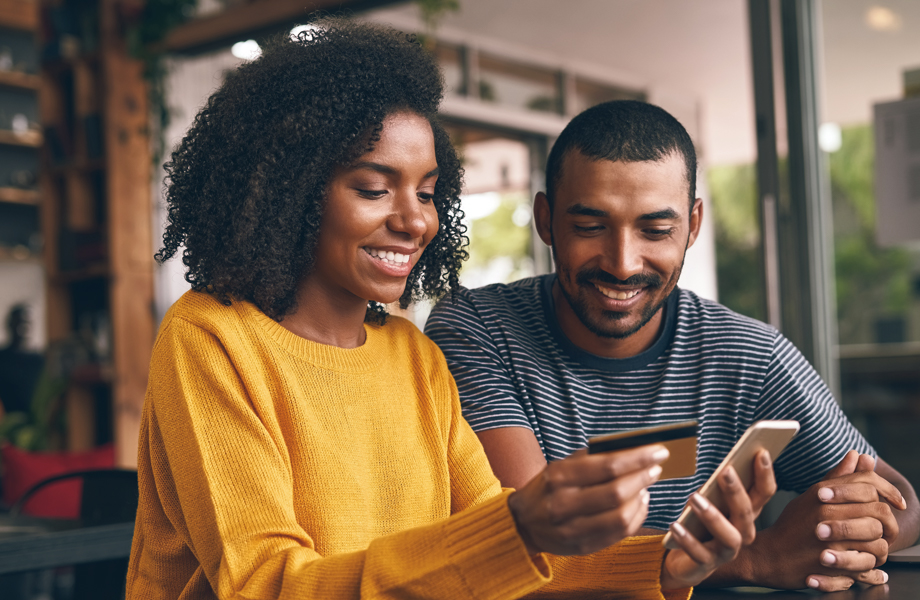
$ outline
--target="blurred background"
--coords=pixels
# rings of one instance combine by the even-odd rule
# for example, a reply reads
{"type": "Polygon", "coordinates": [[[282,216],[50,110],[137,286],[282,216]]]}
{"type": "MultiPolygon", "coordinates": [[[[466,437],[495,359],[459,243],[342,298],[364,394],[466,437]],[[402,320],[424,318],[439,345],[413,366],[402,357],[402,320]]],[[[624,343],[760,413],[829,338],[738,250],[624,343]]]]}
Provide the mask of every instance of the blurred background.
{"type": "MultiPolygon", "coordinates": [[[[772,324],[799,346],[834,390],[845,411],[887,460],[916,484],[920,483],[920,454],[914,436],[920,421],[920,4],[914,0],[431,0],[0,0],[0,317],[0,397],[5,415],[0,422],[2,443],[30,451],[107,452],[113,465],[133,467],[151,343],[165,310],[188,288],[180,261],[154,264],[164,220],[162,163],[228,70],[257,56],[265,36],[302,31],[320,14],[345,14],[417,33],[442,66],[448,89],[441,113],[467,169],[464,208],[472,246],[461,280],[469,287],[549,272],[552,259],[532,231],[531,200],[542,185],[546,152],[569,118],[593,104],[628,97],[656,103],[674,114],[691,133],[700,157],[699,191],[706,214],[700,239],[688,254],[680,285],[772,324]]],[[[421,326],[429,307],[417,306],[409,314],[421,326]]]]}

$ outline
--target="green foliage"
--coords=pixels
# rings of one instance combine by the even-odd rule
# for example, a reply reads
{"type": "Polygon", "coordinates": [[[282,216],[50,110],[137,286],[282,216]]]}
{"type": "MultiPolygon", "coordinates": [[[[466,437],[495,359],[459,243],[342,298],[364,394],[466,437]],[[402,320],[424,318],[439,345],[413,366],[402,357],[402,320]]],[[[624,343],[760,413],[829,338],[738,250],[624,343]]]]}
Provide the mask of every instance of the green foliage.
{"type": "Polygon", "coordinates": [[[0,443],[6,442],[23,449],[33,451],[52,449],[55,438],[60,436],[63,429],[62,412],[60,408],[60,400],[66,388],[66,377],[52,377],[46,369],[40,378],[34,391],[29,412],[15,412],[7,413],[0,422],[0,443]]]}
{"type": "Polygon", "coordinates": [[[872,128],[868,125],[843,128],[841,149],[830,155],[831,188],[835,222],[835,251],[836,295],[840,344],[874,342],[871,333],[875,320],[880,317],[905,315],[909,307],[911,298],[910,287],[911,268],[909,252],[901,248],[881,248],[875,241],[874,146],[872,128]]]}
{"type": "Polygon", "coordinates": [[[450,12],[458,12],[460,8],[459,0],[414,0],[418,6],[424,23],[428,32],[433,32],[437,27],[443,17],[450,12]]]}
{"type": "Polygon", "coordinates": [[[167,71],[163,63],[164,52],[161,45],[170,31],[194,16],[197,0],[147,0],[142,10],[129,24],[125,32],[125,36],[129,52],[133,57],[142,61],[144,65],[144,77],[148,84],[148,98],[156,129],[151,137],[152,143],[152,156],[154,167],[158,166],[164,150],[165,142],[164,136],[172,115],[166,100],[165,80],[167,76],[167,71]]]}
{"type": "MultiPolygon", "coordinates": [[[[905,315],[911,303],[911,256],[903,248],[882,248],[875,242],[874,149],[873,132],[869,125],[843,128],[841,148],[829,156],[829,163],[834,220],[836,295],[840,344],[871,342],[874,323],[878,318],[905,315]]],[[[707,178],[711,193],[711,209],[709,213],[715,225],[717,272],[720,301],[737,312],[763,319],[763,281],[759,245],[759,223],[755,165],[714,166],[707,171],[707,178]]]]}
{"type": "Polygon", "coordinates": [[[529,198],[527,193],[521,192],[501,193],[501,202],[496,210],[489,215],[473,221],[470,228],[470,240],[471,256],[463,268],[478,268],[485,267],[497,257],[509,257],[512,261],[515,269],[509,279],[511,281],[530,274],[528,269],[530,260],[531,230],[529,226],[519,227],[513,224],[512,215],[523,205],[529,208],[529,198]]]}
{"type": "Polygon", "coordinates": [[[759,319],[765,319],[763,283],[759,245],[759,221],[755,166],[750,164],[711,167],[706,174],[711,196],[711,207],[708,213],[714,224],[715,234],[718,292],[720,301],[736,312],[759,319]]]}

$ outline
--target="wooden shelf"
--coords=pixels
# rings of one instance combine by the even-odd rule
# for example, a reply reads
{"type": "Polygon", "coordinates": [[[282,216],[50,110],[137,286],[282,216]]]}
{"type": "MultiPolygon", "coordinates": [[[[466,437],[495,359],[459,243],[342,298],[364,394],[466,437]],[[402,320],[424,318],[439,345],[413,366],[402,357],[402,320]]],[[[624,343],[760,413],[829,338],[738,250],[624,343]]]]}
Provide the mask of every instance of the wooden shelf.
{"type": "Polygon", "coordinates": [[[29,90],[39,91],[41,83],[41,78],[37,75],[30,74],[17,71],[0,71],[0,86],[10,87],[29,90]]]}
{"type": "Polygon", "coordinates": [[[18,146],[38,148],[42,146],[43,141],[43,137],[40,132],[30,131],[22,134],[7,130],[0,130],[0,144],[18,146]]]}
{"type": "Polygon", "coordinates": [[[11,187],[0,187],[0,202],[31,205],[39,205],[41,196],[39,192],[35,190],[15,188],[11,187]]]}

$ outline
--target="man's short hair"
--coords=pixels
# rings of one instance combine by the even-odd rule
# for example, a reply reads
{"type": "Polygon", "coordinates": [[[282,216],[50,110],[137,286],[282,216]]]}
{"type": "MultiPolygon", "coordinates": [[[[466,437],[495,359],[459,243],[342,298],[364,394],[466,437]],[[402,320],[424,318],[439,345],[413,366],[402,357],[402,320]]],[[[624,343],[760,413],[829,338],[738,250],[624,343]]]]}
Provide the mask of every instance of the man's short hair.
{"type": "Polygon", "coordinates": [[[684,158],[691,211],[695,201],[697,160],[693,143],[688,133],[678,120],[660,107],[648,103],[632,100],[617,100],[596,105],[582,112],[571,120],[557,139],[549,155],[546,173],[546,194],[552,210],[556,188],[562,175],[562,165],[566,156],[573,150],[577,150],[590,159],[631,162],[660,161],[676,153],[684,158]]]}

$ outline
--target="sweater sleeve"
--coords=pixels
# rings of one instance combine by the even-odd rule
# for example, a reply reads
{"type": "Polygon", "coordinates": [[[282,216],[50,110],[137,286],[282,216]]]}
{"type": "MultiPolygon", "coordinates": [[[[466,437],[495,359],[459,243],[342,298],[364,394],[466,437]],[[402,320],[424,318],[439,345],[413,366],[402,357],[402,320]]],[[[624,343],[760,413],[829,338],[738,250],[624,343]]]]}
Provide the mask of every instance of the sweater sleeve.
{"type": "Polygon", "coordinates": [[[187,597],[197,581],[203,596],[212,591],[219,598],[299,599],[376,598],[517,598],[544,585],[548,579],[542,559],[531,560],[518,536],[503,493],[480,490],[486,498],[447,519],[373,540],[365,550],[330,556],[318,555],[313,540],[295,520],[292,473],[286,448],[278,444],[265,415],[259,414],[247,395],[247,386],[260,384],[243,379],[214,334],[175,318],[163,328],[154,351],[140,446],[141,500],[128,583],[128,598],[187,597]],[[179,560],[157,561],[167,553],[179,560]]]}

